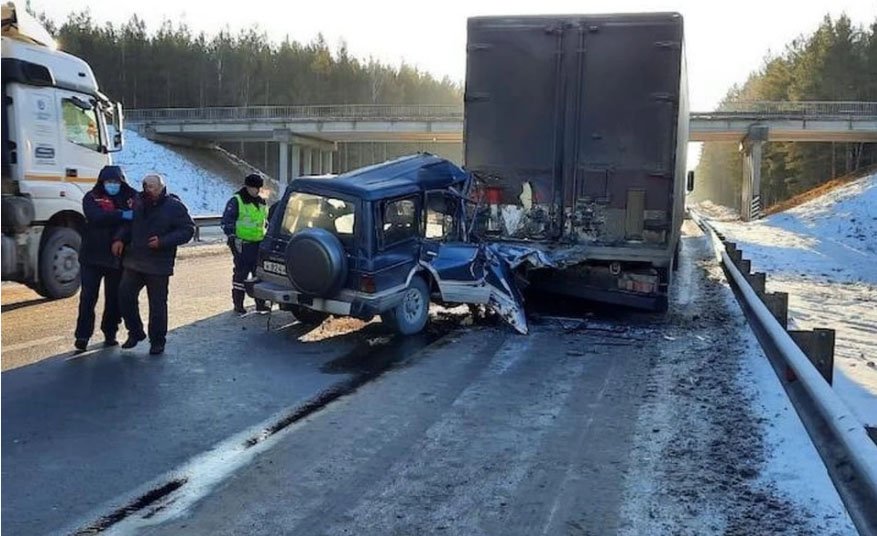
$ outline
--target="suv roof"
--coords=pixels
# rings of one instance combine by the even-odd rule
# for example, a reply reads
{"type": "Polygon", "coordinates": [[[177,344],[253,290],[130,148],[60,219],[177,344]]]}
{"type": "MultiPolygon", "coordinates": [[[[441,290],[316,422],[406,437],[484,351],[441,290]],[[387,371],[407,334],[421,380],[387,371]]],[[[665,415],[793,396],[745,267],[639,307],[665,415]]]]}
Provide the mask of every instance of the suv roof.
{"type": "Polygon", "coordinates": [[[428,153],[419,153],[413,155],[359,169],[339,175],[333,179],[321,178],[296,178],[291,184],[293,190],[321,195],[344,194],[368,200],[384,199],[431,189],[440,189],[465,182],[469,175],[459,167],[447,160],[428,153]]]}

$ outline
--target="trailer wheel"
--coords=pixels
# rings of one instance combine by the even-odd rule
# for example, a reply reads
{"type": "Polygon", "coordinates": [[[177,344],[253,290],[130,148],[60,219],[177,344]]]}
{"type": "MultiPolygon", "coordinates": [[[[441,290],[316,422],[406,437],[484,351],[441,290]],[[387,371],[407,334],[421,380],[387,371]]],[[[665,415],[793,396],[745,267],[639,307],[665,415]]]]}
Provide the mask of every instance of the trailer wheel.
{"type": "Polygon", "coordinates": [[[35,288],[38,293],[45,297],[52,299],[66,298],[75,294],[80,285],[80,269],[78,253],[81,243],[81,237],[77,231],[68,227],[47,227],[44,232],[39,258],[39,281],[35,288]]]}

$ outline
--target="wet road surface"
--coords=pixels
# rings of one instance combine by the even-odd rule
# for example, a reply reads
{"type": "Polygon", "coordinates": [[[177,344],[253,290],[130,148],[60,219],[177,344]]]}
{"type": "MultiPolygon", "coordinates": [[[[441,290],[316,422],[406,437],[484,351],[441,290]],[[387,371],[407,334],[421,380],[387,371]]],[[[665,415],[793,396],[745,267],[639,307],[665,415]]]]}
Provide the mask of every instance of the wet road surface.
{"type": "Polygon", "coordinates": [[[379,325],[333,320],[314,330],[279,322],[266,332],[266,317],[216,314],[173,331],[165,358],[148,358],[145,347],[129,356],[115,349],[68,361],[58,357],[3,373],[3,530],[11,534],[98,532],[117,534],[530,534],[746,533],[845,534],[848,521],[838,514],[826,520],[787,500],[777,488],[752,480],[766,465],[763,425],[753,415],[736,379],[739,357],[728,350],[741,344],[718,281],[707,273],[708,252],[701,236],[688,235],[671,315],[589,313],[572,319],[570,308],[537,311],[528,337],[501,326],[458,325],[459,317],[446,318],[424,337],[405,340],[391,336],[379,325]]]}

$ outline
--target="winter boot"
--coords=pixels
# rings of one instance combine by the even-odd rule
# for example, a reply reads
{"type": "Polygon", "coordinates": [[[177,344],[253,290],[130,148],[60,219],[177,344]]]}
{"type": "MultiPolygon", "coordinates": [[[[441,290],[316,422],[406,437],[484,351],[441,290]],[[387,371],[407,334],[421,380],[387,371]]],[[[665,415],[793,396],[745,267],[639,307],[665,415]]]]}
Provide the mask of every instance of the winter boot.
{"type": "Polygon", "coordinates": [[[247,312],[243,304],[245,295],[245,291],[237,289],[233,289],[232,294],[234,308],[233,311],[239,314],[244,314],[247,312]]]}
{"type": "Polygon", "coordinates": [[[261,312],[268,312],[271,310],[271,306],[269,304],[266,300],[258,299],[255,300],[256,304],[256,311],[261,312]]]}

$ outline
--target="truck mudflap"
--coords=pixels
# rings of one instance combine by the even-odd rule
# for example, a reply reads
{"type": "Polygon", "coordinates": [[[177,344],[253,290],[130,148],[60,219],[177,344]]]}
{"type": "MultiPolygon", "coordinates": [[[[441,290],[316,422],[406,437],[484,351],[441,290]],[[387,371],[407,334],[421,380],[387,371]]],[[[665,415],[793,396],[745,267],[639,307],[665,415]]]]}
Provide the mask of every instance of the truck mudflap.
{"type": "Polygon", "coordinates": [[[527,334],[528,330],[523,297],[515,276],[515,270],[525,264],[532,268],[544,268],[554,266],[543,251],[532,248],[499,244],[443,243],[427,249],[422,263],[433,275],[445,302],[485,305],[521,334],[527,334]]]}

